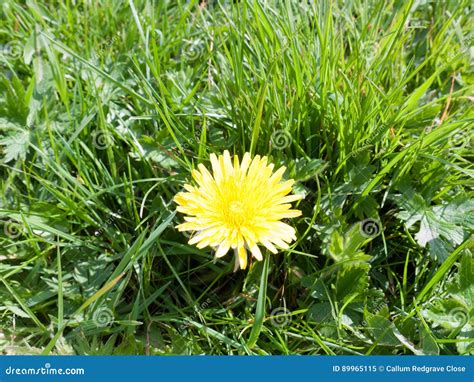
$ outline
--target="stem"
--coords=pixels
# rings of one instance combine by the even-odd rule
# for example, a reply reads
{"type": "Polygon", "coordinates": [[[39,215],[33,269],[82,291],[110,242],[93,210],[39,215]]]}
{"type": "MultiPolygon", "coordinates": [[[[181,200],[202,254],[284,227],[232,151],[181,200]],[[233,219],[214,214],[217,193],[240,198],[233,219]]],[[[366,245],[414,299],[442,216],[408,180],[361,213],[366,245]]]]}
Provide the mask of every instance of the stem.
{"type": "Polygon", "coordinates": [[[258,339],[263,326],[263,323],[265,315],[265,306],[267,290],[268,277],[268,273],[270,258],[270,254],[265,256],[262,274],[260,282],[260,286],[254,322],[247,345],[250,349],[254,347],[258,339]]]}

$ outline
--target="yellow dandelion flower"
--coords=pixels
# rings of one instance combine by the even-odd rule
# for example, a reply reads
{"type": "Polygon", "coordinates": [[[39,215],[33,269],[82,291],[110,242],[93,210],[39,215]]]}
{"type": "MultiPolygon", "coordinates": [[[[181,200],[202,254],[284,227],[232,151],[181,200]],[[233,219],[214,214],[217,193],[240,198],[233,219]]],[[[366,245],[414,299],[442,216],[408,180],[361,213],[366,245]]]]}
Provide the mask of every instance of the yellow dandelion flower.
{"type": "Polygon", "coordinates": [[[301,195],[288,195],[292,190],[293,180],[281,181],[285,167],[281,167],[273,174],[273,164],[268,164],[268,158],[257,155],[252,160],[250,154],[246,152],[240,164],[238,156],[234,156],[233,162],[227,149],[221,156],[211,155],[212,175],[203,164],[199,164],[198,169],[191,173],[197,185],[184,184],[185,192],[178,193],[174,199],[178,205],[177,210],[185,215],[185,222],[177,227],[179,231],[192,231],[196,233],[188,242],[200,248],[211,247],[216,251],[215,256],[220,259],[232,248],[236,257],[236,268],[246,269],[247,263],[247,249],[258,261],[262,260],[262,255],[258,245],[262,245],[273,253],[277,253],[277,247],[286,249],[292,241],[296,239],[294,228],[280,220],[301,216],[301,211],[292,209],[290,203],[302,199],[301,195]]]}

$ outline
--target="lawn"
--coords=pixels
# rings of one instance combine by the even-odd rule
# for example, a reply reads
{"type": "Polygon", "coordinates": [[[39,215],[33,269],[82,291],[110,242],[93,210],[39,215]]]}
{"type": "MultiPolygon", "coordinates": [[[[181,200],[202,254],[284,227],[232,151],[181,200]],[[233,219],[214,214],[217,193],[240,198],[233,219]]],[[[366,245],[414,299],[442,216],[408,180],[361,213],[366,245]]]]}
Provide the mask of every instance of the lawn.
{"type": "MultiPolygon", "coordinates": [[[[2,354],[144,354],[281,355],[474,354],[473,165],[473,78],[474,39],[472,5],[469,1],[381,1],[369,0],[325,1],[100,0],[26,1],[3,0],[0,5],[0,347],[2,354]],[[211,158],[227,151],[241,160],[246,152],[286,169],[282,181],[294,179],[292,207],[302,213],[282,220],[295,235],[288,246],[278,246],[276,255],[260,244],[262,262],[249,254],[246,268],[234,270],[234,251],[216,259],[216,248],[195,246],[196,233],[177,229],[187,216],[178,209],[177,194],[196,184],[192,174],[199,164],[211,170],[211,158]]],[[[254,183],[240,189],[247,200],[259,201],[258,174],[254,183]]]]}

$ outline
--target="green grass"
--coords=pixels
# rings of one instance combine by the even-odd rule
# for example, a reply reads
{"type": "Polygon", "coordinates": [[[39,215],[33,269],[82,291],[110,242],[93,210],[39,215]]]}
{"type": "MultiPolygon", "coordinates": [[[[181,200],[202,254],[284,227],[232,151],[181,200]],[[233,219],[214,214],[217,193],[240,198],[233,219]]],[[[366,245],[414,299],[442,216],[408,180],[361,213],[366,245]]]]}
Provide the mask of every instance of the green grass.
{"type": "Polygon", "coordinates": [[[5,1],[1,3],[0,36],[0,223],[0,349],[9,354],[472,354],[474,350],[473,173],[473,59],[472,8],[467,1],[242,1],[238,2],[160,1],[5,1]],[[275,164],[288,166],[286,177],[296,179],[296,192],[306,196],[297,206],[304,216],[292,220],[299,238],[290,249],[234,274],[231,253],[215,262],[212,251],[187,245],[187,237],[173,228],[182,220],[172,200],[198,163],[209,164],[209,155],[227,149],[241,156],[245,151],[268,156],[275,164]]]}

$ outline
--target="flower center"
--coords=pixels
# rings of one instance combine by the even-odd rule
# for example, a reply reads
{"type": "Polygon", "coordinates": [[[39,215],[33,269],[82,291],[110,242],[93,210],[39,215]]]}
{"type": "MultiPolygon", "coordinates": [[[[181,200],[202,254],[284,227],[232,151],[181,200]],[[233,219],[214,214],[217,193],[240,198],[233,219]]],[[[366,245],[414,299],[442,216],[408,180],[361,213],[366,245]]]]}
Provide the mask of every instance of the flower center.
{"type": "Polygon", "coordinates": [[[228,212],[227,217],[230,223],[235,226],[239,226],[244,222],[245,218],[245,208],[244,204],[240,201],[233,201],[229,203],[228,208],[228,212]]]}

